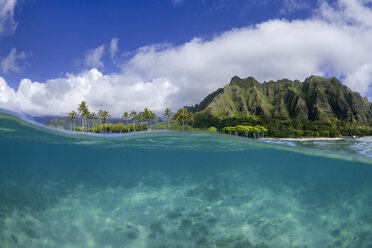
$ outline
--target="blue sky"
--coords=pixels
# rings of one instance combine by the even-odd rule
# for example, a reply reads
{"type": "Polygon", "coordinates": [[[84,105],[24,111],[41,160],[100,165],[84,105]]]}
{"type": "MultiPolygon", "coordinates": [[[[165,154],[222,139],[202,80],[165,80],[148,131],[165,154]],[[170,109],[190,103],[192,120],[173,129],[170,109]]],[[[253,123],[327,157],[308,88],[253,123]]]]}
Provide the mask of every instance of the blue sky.
{"type": "MultiPolygon", "coordinates": [[[[138,1],[134,0],[124,1],[115,0],[111,1],[96,1],[58,0],[54,1],[44,0],[25,0],[16,5],[14,18],[18,24],[14,34],[2,37],[0,41],[0,57],[6,57],[12,48],[25,52],[26,58],[21,64],[22,68],[21,72],[11,71],[2,74],[12,88],[17,88],[21,79],[26,77],[36,81],[43,82],[48,79],[64,75],[67,72],[78,72],[87,67],[82,61],[88,50],[110,42],[113,37],[120,39],[118,45],[124,59],[141,47],[155,43],[170,43],[178,45],[188,41],[195,37],[210,39],[217,33],[258,23],[275,18],[306,18],[312,14],[312,9],[318,3],[314,1],[308,1],[293,7],[289,1],[227,0],[223,1],[209,0],[200,1],[196,0],[190,1],[186,0],[177,2],[169,0],[147,1],[138,1]]],[[[108,56],[103,56],[104,67],[103,72],[108,73],[121,70],[111,62],[108,56]]]]}
{"type": "Polygon", "coordinates": [[[167,107],[176,108],[197,103],[205,96],[219,87],[223,87],[235,75],[242,77],[253,76],[261,81],[285,78],[302,80],[313,74],[339,78],[349,87],[372,100],[372,17],[371,0],[202,0],[119,1],[23,0],[0,0],[0,107],[36,115],[57,114],[64,115],[82,100],[86,100],[95,111],[99,108],[108,108],[115,116],[130,109],[140,110],[147,106],[158,112],[167,107]]]}

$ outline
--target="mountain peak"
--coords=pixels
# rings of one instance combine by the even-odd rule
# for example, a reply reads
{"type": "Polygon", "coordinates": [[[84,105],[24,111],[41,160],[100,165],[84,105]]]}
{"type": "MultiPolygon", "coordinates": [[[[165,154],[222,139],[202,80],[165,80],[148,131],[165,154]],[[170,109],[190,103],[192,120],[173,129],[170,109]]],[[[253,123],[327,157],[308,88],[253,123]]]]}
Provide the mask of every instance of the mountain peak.
{"type": "Polygon", "coordinates": [[[363,125],[372,124],[372,104],[365,99],[361,97],[359,93],[351,91],[348,87],[344,85],[336,78],[326,78],[314,75],[309,77],[303,83],[297,80],[293,81],[286,79],[276,81],[270,81],[263,84],[258,82],[252,77],[242,79],[238,76],[234,76],[229,84],[208,96],[194,111],[202,115],[212,116],[218,119],[250,117],[254,116],[267,118],[290,119],[317,121],[328,121],[336,118],[343,121],[347,121],[356,122],[363,125]]]}
{"type": "Polygon", "coordinates": [[[244,79],[241,78],[237,76],[234,76],[231,80],[230,85],[236,85],[242,88],[246,88],[255,84],[260,83],[253,77],[251,77],[251,76],[244,79]]]}

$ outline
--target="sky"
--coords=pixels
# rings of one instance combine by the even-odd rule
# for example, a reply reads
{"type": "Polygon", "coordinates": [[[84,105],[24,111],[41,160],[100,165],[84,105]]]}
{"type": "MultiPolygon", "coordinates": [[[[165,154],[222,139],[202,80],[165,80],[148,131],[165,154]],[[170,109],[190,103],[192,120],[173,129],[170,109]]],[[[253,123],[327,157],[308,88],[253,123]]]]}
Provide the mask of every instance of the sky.
{"type": "Polygon", "coordinates": [[[83,100],[87,102],[91,110],[106,109],[117,118],[124,112],[133,110],[140,111],[146,106],[156,113],[162,113],[168,106],[174,111],[181,107],[198,103],[211,92],[227,84],[233,76],[245,77],[252,76],[261,82],[286,78],[304,81],[310,74],[338,78],[349,87],[372,101],[372,0],[179,0],[129,1],[109,0],[91,1],[74,0],[0,0],[0,108],[36,115],[65,115],[72,110],[83,100]]]}

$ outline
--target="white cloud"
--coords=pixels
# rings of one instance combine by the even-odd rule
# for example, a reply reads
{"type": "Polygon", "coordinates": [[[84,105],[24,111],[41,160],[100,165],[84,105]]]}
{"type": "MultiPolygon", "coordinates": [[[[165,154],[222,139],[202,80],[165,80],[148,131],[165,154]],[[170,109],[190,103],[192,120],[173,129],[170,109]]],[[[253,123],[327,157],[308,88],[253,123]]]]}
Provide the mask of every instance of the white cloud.
{"type": "Polygon", "coordinates": [[[4,80],[0,78],[0,107],[37,114],[63,114],[76,107],[81,100],[86,100],[93,110],[100,108],[108,109],[115,116],[132,109],[139,110],[146,106],[160,113],[166,106],[175,110],[180,107],[197,103],[208,94],[229,82],[232,76],[237,75],[241,77],[253,76],[260,81],[285,78],[302,80],[313,74],[335,76],[345,78],[345,83],[354,90],[366,95],[372,79],[372,26],[369,18],[359,16],[372,11],[365,1],[347,0],[339,0],[335,8],[322,3],[313,18],[292,21],[282,20],[271,20],[249,27],[227,31],[208,41],[196,38],[179,46],[159,44],[147,46],[140,49],[123,65],[121,73],[104,75],[95,68],[77,75],[69,74],[65,77],[48,80],[44,85],[24,79],[16,92],[10,89],[4,80]]]}
{"type": "Polygon", "coordinates": [[[17,26],[17,24],[14,19],[14,10],[17,0],[0,0],[0,35],[13,34],[17,26]]]}
{"type": "Polygon", "coordinates": [[[115,57],[118,50],[118,38],[113,38],[110,43],[110,47],[109,51],[111,59],[113,59],[115,57]]]}
{"type": "Polygon", "coordinates": [[[104,53],[105,47],[105,45],[102,45],[94,49],[88,51],[85,57],[84,62],[86,66],[91,67],[103,68],[104,66],[104,64],[101,59],[104,53]]]}
{"type": "Polygon", "coordinates": [[[4,79],[0,76],[0,107],[11,110],[25,112],[34,115],[64,115],[69,111],[76,108],[79,102],[85,99],[92,111],[97,111],[101,108],[107,109],[115,116],[119,116],[122,112],[134,109],[138,111],[143,109],[144,105],[150,107],[154,110],[160,112],[164,108],[170,104],[167,100],[168,96],[177,91],[176,87],[172,85],[164,78],[158,78],[154,79],[150,82],[143,82],[137,75],[120,75],[116,74],[104,75],[96,69],[93,69],[83,72],[77,75],[69,74],[62,78],[53,79],[49,80],[44,83],[34,82],[28,79],[24,79],[20,82],[20,86],[16,92],[7,85],[4,79]]]}
{"type": "Polygon", "coordinates": [[[20,63],[25,60],[26,56],[27,55],[23,52],[17,53],[17,51],[15,47],[13,47],[10,52],[8,56],[2,59],[0,65],[1,71],[6,74],[10,72],[19,72],[21,71],[23,67],[20,63]]]}
{"type": "Polygon", "coordinates": [[[283,14],[292,13],[296,11],[310,8],[310,4],[307,2],[303,0],[283,0],[283,5],[280,11],[283,14]]]}
{"type": "Polygon", "coordinates": [[[338,5],[334,8],[328,4],[325,0],[320,0],[320,16],[332,23],[343,25],[351,24],[351,25],[355,26],[371,28],[372,26],[372,9],[369,7],[372,2],[371,0],[338,0],[338,5]]]}

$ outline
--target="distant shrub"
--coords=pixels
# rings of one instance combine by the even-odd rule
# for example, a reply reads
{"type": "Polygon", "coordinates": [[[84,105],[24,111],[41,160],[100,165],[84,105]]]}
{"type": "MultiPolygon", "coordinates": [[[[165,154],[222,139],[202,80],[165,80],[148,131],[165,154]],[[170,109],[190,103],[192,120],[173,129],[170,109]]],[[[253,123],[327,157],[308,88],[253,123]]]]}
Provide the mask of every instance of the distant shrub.
{"type": "Polygon", "coordinates": [[[217,128],[212,126],[213,127],[210,127],[206,130],[212,132],[217,132],[217,128]]]}
{"type": "Polygon", "coordinates": [[[165,125],[159,125],[155,128],[159,130],[163,130],[167,129],[165,125]]]}

